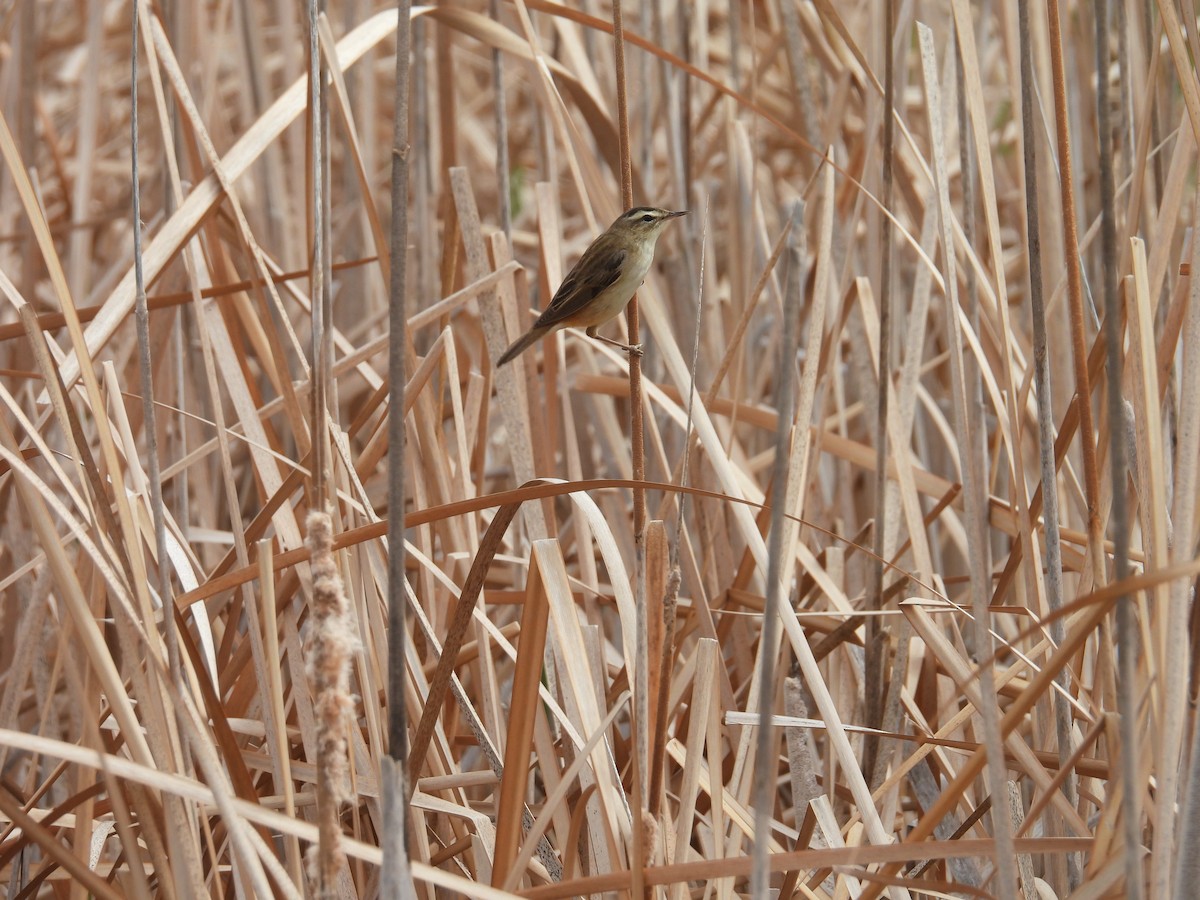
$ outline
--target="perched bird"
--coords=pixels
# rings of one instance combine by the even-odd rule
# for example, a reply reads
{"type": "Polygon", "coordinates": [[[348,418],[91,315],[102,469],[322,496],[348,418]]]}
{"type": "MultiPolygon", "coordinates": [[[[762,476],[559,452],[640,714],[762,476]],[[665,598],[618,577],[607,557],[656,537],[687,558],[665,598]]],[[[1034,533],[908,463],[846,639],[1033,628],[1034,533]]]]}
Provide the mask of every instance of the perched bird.
{"type": "Polygon", "coordinates": [[[652,262],[657,241],[667,222],[688,212],[641,206],[630,209],[617,218],[607,230],[593,241],[561,284],[547,308],[543,311],[529,331],[513,343],[497,361],[497,367],[506,364],[547,334],[564,327],[584,327],[589,337],[617,346],[632,354],[641,355],[641,345],[628,345],[597,335],[597,329],[622,311],[643,281],[652,262]]]}

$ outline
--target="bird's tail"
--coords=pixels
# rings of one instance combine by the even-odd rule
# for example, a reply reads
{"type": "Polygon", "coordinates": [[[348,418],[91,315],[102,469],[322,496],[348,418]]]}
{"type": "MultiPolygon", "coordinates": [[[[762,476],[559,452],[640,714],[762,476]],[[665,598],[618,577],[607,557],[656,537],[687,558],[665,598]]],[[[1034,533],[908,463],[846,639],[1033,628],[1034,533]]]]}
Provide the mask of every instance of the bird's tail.
{"type": "Polygon", "coordinates": [[[496,366],[500,367],[514,359],[547,334],[551,329],[544,327],[534,327],[513,343],[501,356],[497,361],[496,366]]]}

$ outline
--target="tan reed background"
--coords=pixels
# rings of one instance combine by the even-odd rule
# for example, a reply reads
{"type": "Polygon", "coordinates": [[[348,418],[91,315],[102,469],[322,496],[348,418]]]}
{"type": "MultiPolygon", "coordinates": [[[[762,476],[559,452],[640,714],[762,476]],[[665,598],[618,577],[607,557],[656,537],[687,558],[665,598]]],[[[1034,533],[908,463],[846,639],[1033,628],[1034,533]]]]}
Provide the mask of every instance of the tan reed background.
{"type": "MultiPolygon", "coordinates": [[[[1200,109],[1197,32],[1169,3],[1114,2],[1106,27],[1108,133],[1098,137],[1095,6],[1065,1],[972,5],[963,0],[895,4],[894,82],[886,75],[887,2],[659,0],[623,4],[627,131],[621,131],[611,2],[471,1],[413,10],[407,268],[407,693],[414,793],[407,814],[414,895],[734,897],[750,893],[757,771],[764,773],[769,885],[783,896],[1189,897],[1196,808],[1187,796],[1196,687],[1192,649],[1200,447],[1200,303],[1190,278],[1200,109]],[[499,371],[490,364],[543,305],[584,246],[621,210],[623,139],[634,202],[692,210],[667,233],[639,298],[647,528],[635,534],[628,363],[614,348],[563,332],[499,371]],[[1109,380],[1102,323],[1116,308],[1119,377],[1109,380]],[[886,303],[888,393],[880,416],[880,310],[886,303]],[[887,92],[894,93],[892,186],[884,185],[887,92]],[[776,717],[766,760],[756,750],[763,702],[776,717]],[[779,598],[781,629],[760,641],[769,594],[779,598]],[[1105,251],[1103,180],[1113,183],[1111,248],[1105,251]],[[443,643],[457,637],[451,679],[436,675],[443,643]],[[1022,98],[1022,43],[1036,83],[1022,98]],[[1044,315],[1046,366],[1039,374],[1036,331],[1044,315]],[[1053,492],[1040,475],[1055,440],[1053,492]],[[1101,167],[1098,138],[1112,141],[1111,171],[1101,167]]],[[[302,3],[143,4],[139,33],[140,199],[162,502],[156,509],[139,374],[130,170],[130,3],[47,0],[0,7],[0,523],[0,891],[9,897],[380,896],[381,762],[386,752],[388,446],[388,243],[396,9],[370,0],[329,2],[318,40],[328,70],[323,158],[313,167],[307,21],[302,3]],[[325,379],[311,348],[323,280],[312,261],[314,233],[323,234],[332,357],[325,379]],[[328,670],[335,705],[318,704],[310,678],[331,651],[349,660],[328,670]],[[329,496],[332,533],[305,523],[329,496]],[[314,171],[326,200],[313,214],[314,171]]]]}

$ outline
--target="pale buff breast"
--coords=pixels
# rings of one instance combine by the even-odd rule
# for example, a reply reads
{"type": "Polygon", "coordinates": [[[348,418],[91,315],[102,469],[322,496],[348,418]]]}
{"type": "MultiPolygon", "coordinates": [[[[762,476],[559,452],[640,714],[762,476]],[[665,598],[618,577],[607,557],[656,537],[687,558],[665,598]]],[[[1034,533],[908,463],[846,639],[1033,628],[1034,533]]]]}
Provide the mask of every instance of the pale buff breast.
{"type": "Polygon", "coordinates": [[[619,279],[604,292],[592,300],[586,307],[564,324],[574,327],[597,327],[609,321],[622,312],[643,281],[653,259],[655,242],[646,242],[626,263],[619,279]]]}

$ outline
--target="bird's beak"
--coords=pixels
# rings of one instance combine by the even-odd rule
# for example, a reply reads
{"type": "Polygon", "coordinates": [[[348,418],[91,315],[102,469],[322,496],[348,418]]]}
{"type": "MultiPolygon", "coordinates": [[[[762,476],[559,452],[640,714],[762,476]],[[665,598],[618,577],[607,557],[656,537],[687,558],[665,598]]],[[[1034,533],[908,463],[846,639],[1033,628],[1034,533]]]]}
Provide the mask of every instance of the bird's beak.
{"type": "Polygon", "coordinates": [[[672,211],[668,213],[667,218],[671,218],[680,217],[688,214],[690,212],[687,210],[682,210],[680,211],[672,211]]]}

